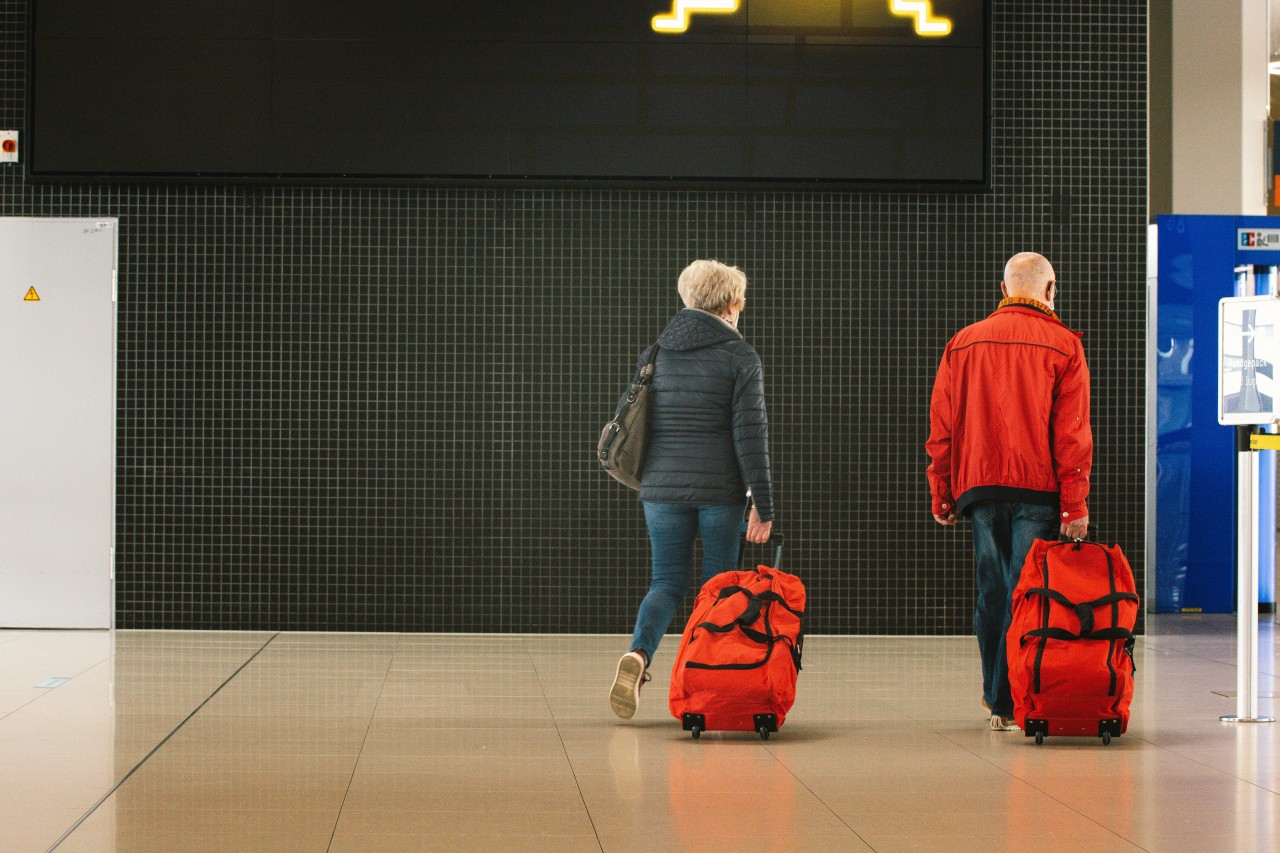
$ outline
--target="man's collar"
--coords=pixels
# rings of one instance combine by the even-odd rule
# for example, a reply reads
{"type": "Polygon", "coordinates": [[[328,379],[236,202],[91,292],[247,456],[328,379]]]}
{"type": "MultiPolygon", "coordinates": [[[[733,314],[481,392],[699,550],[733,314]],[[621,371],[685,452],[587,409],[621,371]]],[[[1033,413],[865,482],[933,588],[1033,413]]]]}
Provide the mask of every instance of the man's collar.
{"type": "Polygon", "coordinates": [[[1028,297],[1008,296],[1001,300],[997,309],[1012,305],[1028,307],[1039,311],[1057,320],[1059,319],[1057,314],[1045,304],[1033,298],[1028,297]]]}

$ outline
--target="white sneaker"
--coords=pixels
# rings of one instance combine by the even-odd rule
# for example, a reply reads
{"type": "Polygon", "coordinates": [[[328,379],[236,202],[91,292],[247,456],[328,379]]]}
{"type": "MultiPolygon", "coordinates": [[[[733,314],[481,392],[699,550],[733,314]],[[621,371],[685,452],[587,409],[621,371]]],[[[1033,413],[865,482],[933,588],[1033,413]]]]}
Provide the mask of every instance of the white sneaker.
{"type": "Polygon", "coordinates": [[[624,719],[630,719],[637,711],[640,686],[649,679],[643,656],[637,652],[633,651],[623,655],[619,661],[610,694],[610,706],[617,716],[624,719]]]}
{"type": "Polygon", "coordinates": [[[993,714],[990,719],[990,728],[994,731],[1017,731],[1019,728],[1013,718],[993,714]]]}

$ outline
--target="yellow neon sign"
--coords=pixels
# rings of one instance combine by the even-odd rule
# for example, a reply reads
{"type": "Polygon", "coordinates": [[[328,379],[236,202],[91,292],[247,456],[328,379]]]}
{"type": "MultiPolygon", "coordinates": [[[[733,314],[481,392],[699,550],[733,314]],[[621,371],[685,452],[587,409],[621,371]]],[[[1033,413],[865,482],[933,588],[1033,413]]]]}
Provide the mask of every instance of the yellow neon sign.
{"type": "MultiPolygon", "coordinates": [[[[731,14],[739,10],[741,0],[673,0],[672,10],[668,13],[654,16],[651,21],[653,31],[666,34],[679,34],[687,31],[692,15],[708,13],[717,14],[731,14]]],[[[925,37],[938,37],[950,35],[952,28],[951,19],[934,16],[931,0],[888,0],[889,11],[894,15],[913,19],[915,34],[925,37]]]]}
{"type": "Polygon", "coordinates": [[[740,0],[675,0],[672,10],[669,14],[653,16],[651,24],[654,31],[661,33],[682,33],[687,30],[691,14],[697,13],[732,13],[738,10],[740,0]]]}
{"type": "Polygon", "coordinates": [[[934,37],[950,35],[951,29],[951,20],[944,18],[937,18],[933,17],[930,0],[890,0],[889,4],[890,10],[893,14],[905,17],[913,17],[915,21],[915,31],[919,36],[934,37]]]}

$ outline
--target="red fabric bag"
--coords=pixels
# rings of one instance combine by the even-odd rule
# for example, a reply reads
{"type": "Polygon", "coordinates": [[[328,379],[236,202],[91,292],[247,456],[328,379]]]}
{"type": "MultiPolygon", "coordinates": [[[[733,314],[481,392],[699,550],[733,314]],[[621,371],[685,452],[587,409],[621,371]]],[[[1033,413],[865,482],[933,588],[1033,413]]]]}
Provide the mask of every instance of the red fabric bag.
{"type": "Polygon", "coordinates": [[[757,731],[764,738],[781,726],[794,702],[802,645],[801,621],[806,602],[806,588],[797,576],[761,565],[754,571],[732,571],[719,574],[708,581],[699,592],[674,664],[669,699],[670,712],[696,737],[703,730],[757,731]]]}
{"type": "Polygon", "coordinates": [[[1134,686],[1133,635],[1139,604],[1132,572],[1120,546],[1106,546],[1093,542],[1055,542],[1036,540],[1026,559],[1013,598],[1012,620],[1006,642],[1015,719],[1028,736],[1058,735],[1101,736],[1105,741],[1126,731],[1134,686]]]}

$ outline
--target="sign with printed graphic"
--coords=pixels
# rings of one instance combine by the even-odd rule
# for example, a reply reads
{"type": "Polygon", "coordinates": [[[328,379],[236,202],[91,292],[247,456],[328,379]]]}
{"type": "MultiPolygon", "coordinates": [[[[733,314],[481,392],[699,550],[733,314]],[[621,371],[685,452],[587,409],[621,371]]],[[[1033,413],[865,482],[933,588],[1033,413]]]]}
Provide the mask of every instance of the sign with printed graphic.
{"type": "Polygon", "coordinates": [[[1269,424],[1280,420],[1280,391],[1277,387],[1277,366],[1280,362],[1280,300],[1272,296],[1226,297],[1219,302],[1219,393],[1218,422],[1224,425],[1250,425],[1269,424]]]}
{"type": "Polygon", "coordinates": [[[1237,246],[1240,250],[1249,251],[1271,251],[1280,250],[1280,229],[1254,228],[1256,229],[1237,229],[1237,246]]]}

